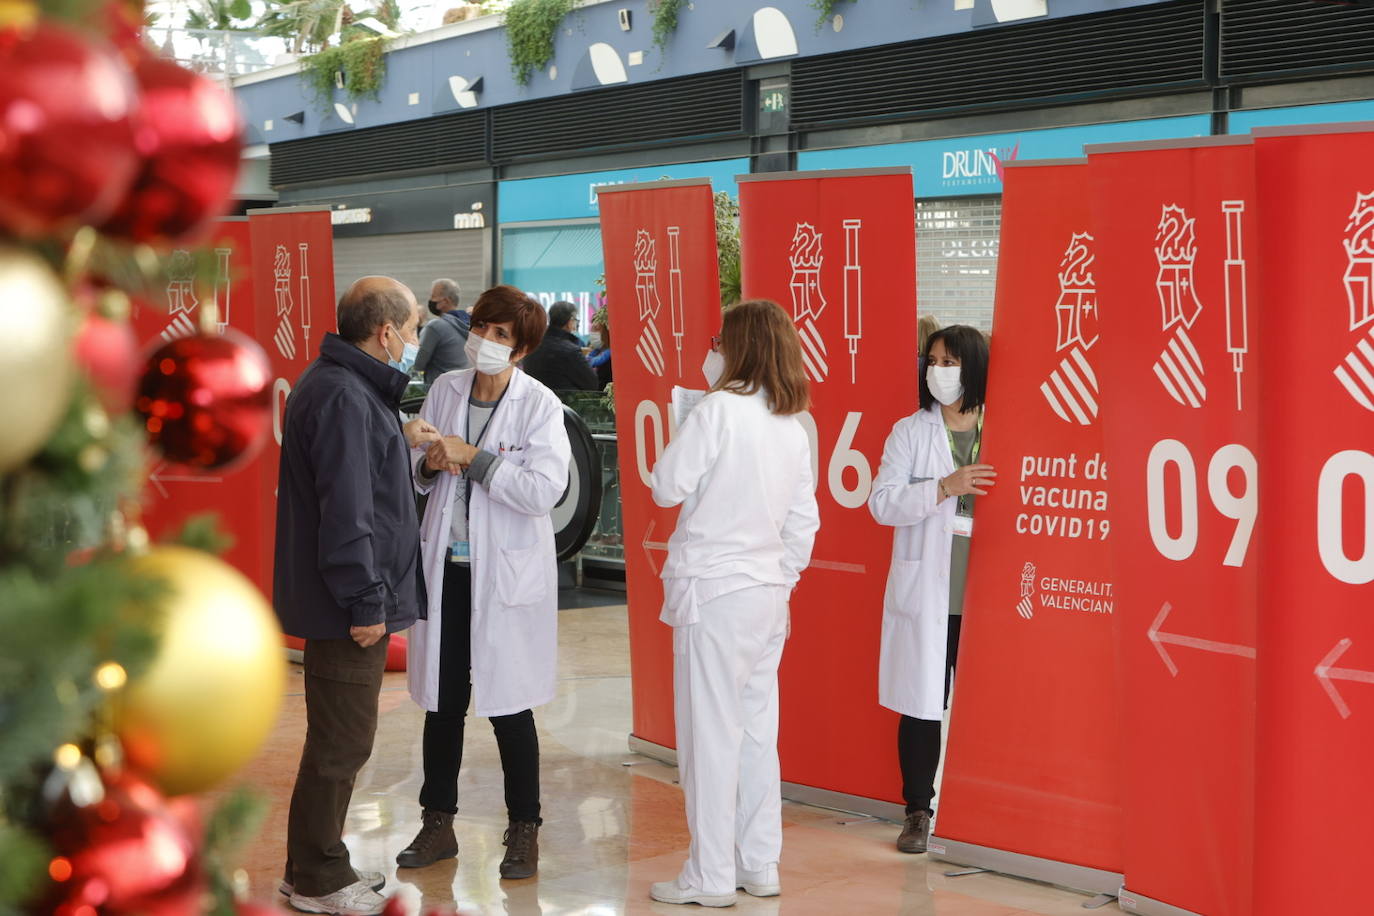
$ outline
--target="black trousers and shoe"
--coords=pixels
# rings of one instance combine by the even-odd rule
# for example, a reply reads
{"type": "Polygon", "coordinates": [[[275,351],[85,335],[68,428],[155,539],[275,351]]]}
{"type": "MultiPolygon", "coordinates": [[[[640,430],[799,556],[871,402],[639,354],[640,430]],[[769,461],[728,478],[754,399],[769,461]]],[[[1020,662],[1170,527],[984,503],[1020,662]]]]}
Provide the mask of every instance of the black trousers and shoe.
{"type": "MultiPolygon", "coordinates": [[[[925,852],[933,812],[934,784],[940,761],[943,721],[919,719],[903,715],[900,719],[898,730],[898,754],[902,775],[906,817],[903,830],[898,840],[898,850],[911,853],[925,852]]],[[[944,707],[948,709],[954,671],[956,667],[963,615],[950,615],[948,624],[945,666],[944,707]]]]}
{"type": "MultiPolygon", "coordinates": [[[[452,820],[458,809],[458,779],[460,773],[467,711],[471,696],[471,571],[468,565],[447,563],[444,581],[440,638],[440,670],[437,711],[426,712],[423,735],[423,760],[424,780],[419,799],[424,812],[422,829],[410,846],[397,856],[397,863],[403,867],[422,867],[458,854],[452,820]]],[[[506,833],[507,855],[501,866],[502,878],[531,877],[537,870],[537,829],[541,822],[538,739],[532,709],[508,715],[491,717],[504,775],[504,794],[510,825],[506,833]]]]}

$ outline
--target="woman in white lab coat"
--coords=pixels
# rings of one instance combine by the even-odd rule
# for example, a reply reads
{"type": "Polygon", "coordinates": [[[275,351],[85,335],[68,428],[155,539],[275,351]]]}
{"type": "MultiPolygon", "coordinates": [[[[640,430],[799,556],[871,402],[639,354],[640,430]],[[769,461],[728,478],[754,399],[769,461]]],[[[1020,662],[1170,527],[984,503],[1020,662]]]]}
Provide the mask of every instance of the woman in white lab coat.
{"type": "Polygon", "coordinates": [[[429,496],[421,527],[421,549],[428,594],[428,619],[416,622],[408,643],[408,678],[411,695],[426,711],[423,742],[422,828],[411,844],[396,857],[401,867],[422,867],[459,853],[453,826],[467,706],[475,698],[475,713],[491,719],[501,756],[509,821],[500,873],[503,878],[528,878],[537,871],[540,816],[538,741],[532,709],[551,700],[555,694],[557,599],[555,544],[550,513],[567,485],[570,452],[560,400],[514,365],[540,342],[548,321],[543,306],[512,286],[497,286],[483,293],[473,306],[467,352],[472,368],[445,373],[432,386],[420,414],[445,436],[426,450],[416,450],[416,488],[429,496]]]}
{"type": "Polygon", "coordinates": [[[980,332],[972,327],[955,325],[935,332],[928,338],[924,355],[926,370],[920,386],[920,411],[896,423],[885,444],[881,467],[867,505],[877,522],[895,527],[892,557],[884,598],[880,668],[880,704],[901,714],[897,744],[907,816],[896,846],[905,853],[925,852],[933,813],[934,781],[940,760],[941,730],[957,656],[975,499],[996,481],[993,466],[979,462],[989,346],[980,332]]]}
{"type": "Polygon", "coordinates": [[[737,887],[759,897],[779,894],[778,864],[781,848],[780,773],[777,752],[778,702],[777,671],[788,630],[788,598],[809,558],[819,521],[813,489],[809,440],[798,416],[810,406],[798,334],[786,313],[773,302],[752,300],[726,310],[718,343],[702,367],[712,388],[683,422],[652,473],[652,495],[658,506],[682,506],[663,571],[665,599],[661,619],[674,628],[674,695],[678,758],[691,841],[688,858],[677,879],[653,884],[650,895],[661,902],[725,906],[735,903],[737,887]]]}

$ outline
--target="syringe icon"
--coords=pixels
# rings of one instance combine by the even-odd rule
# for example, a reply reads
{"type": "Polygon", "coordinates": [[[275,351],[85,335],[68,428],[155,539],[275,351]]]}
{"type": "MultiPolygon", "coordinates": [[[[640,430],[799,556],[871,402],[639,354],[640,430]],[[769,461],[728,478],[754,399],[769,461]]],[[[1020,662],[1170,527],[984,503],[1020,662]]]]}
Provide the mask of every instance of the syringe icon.
{"type": "Polygon", "coordinates": [[[844,333],[848,343],[848,351],[851,357],[851,383],[857,383],[857,353],[859,341],[862,337],[862,275],[859,260],[859,233],[862,223],[861,219],[847,219],[842,221],[845,237],[844,295],[844,333]]]}
{"type": "Polygon", "coordinates": [[[230,260],[232,249],[224,248],[216,248],[215,252],[217,260],[215,290],[215,303],[217,307],[219,319],[218,324],[219,330],[222,334],[230,324],[231,314],[231,295],[232,281],[230,275],[230,260]]]}
{"type": "Polygon", "coordinates": [[[1236,378],[1236,410],[1242,410],[1242,381],[1245,356],[1248,352],[1248,318],[1246,277],[1243,251],[1242,218],[1245,208],[1244,200],[1222,201],[1222,209],[1226,223],[1227,253],[1225,265],[1225,294],[1227,307],[1226,316],[1228,351],[1232,354],[1233,368],[1236,378]]]}
{"type": "Polygon", "coordinates": [[[668,230],[670,268],[669,273],[669,285],[671,324],[677,355],[677,367],[679,378],[682,374],[682,360],[684,336],[683,289],[683,280],[680,257],[680,227],[670,226],[668,230]]]}
{"type": "Polygon", "coordinates": [[[298,247],[300,259],[300,272],[298,280],[300,293],[301,315],[305,353],[309,354],[309,339],[311,324],[311,313],[310,282],[307,261],[309,247],[308,243],[299,243],[298,247]]]}

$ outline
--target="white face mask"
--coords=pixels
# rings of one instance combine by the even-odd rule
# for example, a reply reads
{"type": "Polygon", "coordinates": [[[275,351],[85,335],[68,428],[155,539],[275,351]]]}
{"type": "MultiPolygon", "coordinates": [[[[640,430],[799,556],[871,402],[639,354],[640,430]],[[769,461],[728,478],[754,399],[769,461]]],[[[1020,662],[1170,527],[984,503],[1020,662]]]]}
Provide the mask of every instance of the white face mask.
{"type": "Polygon", "coordinates": [[[961,366],[944,367],[931,365],[927,369],[926,378],[927,388],[935,399],[943,405],[950,405],[962,398],[964,391],[961,381],[961,366]]]}
{"type": "Polygon", "coordinates": [[[488,375],[498,375],[511,367],[512,347],[482,337],[476,333],[470,333],[465,348],[465,352],[472,364],[481,372],[488,375]]]}
{"type": "Polygon", "coordinates": [[[724,358],[718,351],[712,350],[707,353],[702,366],[702,371],[709,387],[714,387],[723,373],[725,366],[724,358]]]}

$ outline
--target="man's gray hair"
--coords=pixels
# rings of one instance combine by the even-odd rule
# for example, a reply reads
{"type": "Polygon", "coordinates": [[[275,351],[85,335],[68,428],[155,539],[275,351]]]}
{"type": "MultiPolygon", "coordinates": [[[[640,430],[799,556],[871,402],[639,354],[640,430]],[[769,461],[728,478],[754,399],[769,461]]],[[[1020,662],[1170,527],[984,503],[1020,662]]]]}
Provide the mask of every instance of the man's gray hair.
{"type": "Polygon", "coordinates": [[[576,314],[576,305],[563,299],[552,304],[549,309],[549,327],[564,329],[576,314]]]}
{"type": "Polygon", "coordinates": [[[383,324],[393,324],[398,330],[410,320],[412,306],[406,290],[398,281],[387,277],[371,276],[356,280],[341,297],[337,311],[339,334],[344,340],[356,344],[366,340],[383,324]]]}
{"type": "Polygon", "coordinates": [[[457,282],[451,279],[445,278],[435,280],[433,285],[440,295],[452,302],[455,308],[461,303],[460,295],[460,288],[457,282]]]}

